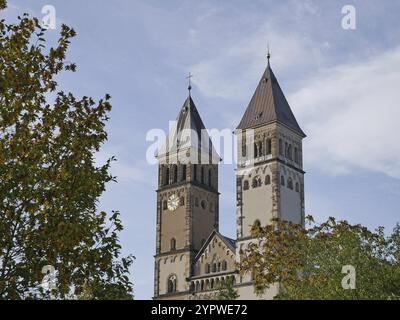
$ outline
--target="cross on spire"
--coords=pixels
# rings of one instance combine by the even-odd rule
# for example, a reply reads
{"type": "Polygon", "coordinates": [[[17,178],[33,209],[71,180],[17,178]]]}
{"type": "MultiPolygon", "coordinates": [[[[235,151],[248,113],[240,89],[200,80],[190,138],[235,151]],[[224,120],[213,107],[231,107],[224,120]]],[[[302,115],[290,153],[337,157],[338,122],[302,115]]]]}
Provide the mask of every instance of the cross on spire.
{"type": "Polygon", "coordinates": [[[191,82],[191,78],[194,76],[190,73],[192,72],[189,72],[188,76],[185,78],[188,79],[188,85],[189,95],[190,97],[191,89],[192,89],[191,82]]]}
{"type": "Polygon", "coordinates": [[[268,65],[271,57],[269,45],[269,41],[267,44],[267,53],[268,65]]]}

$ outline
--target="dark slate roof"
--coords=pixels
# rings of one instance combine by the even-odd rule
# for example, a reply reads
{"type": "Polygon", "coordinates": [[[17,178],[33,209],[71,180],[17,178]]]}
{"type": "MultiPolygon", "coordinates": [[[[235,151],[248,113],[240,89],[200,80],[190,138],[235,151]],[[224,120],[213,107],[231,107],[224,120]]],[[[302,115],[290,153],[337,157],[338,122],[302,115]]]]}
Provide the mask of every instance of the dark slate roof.
{"type": "Polygon", "coordinates": [[[201,153],[205,155],[211,155],[212,163],[217,163],[221,160],[214,147],[198,111],[190,95],[189,95],[185,101],[177,117],[174,125],[173,125],[165,142],[157,153],[157,156],[163,155],[169,152],[191,148],[195,148],[201,150],[201,153]]]}
{"type": "Polygon", "coordinates": [[[224,241],[228,242],[234,249],[236,245],[236,241],[235,240],[228,237],[222,235],[222,237],[226,240],[224,241]]]}
{"type": "Polygon", "coordinates": [[[201,137],[201,130],[205,128],[204,124],[194,103],[191,97],[192,96],[188,96],[183,105],[177,118],[177,132],[180,132],[185,129],[191,129],[196,131],[199,137],[201,137]]]}
{"type": "Polygon", "coordinates": [[[247,129],[252,128],[272,122],[276,121],[285,125],[301,135],[305,138],[305,134],[299,126],[272,70],[269,63],[258,85],[237,129],[247,129]]]}

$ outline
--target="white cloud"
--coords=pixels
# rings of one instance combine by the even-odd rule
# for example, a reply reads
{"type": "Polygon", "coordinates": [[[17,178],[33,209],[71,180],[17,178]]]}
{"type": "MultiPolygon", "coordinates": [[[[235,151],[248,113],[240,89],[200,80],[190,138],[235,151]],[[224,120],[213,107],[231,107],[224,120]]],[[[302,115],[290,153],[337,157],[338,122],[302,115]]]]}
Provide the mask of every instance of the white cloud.
{"type": "Polygon", "coordinates": [[[262,24],[253,34],[244,34],[238,35],[234,43],[228,40],[219,42],[221,48],[218,53],[211,58],[202,60],[188,68],[195,74],[194,82],[200,92],[207,97],[217,97],[229,100],[243,100],[249,98],[249,93],[254,91],[255,85],[261,76],[262,72],[266,66],[267,41],[270,45],[272,54],[272,59],[273,67],[281,72],[289,71],[294,72],[306,68],[308,63],[316,64],[324,59],[320,51],[326,49],[326,43],[319,44],[312,41],[308,37],[291,32],[291,33],[279,30],[270,22],[262,24]]]}
{"type": "Polygon", "coordinates": [[[398,128],[400,121],[400,92],[399,88],[400,78],[400,46],[373,59],[354,65],[345,65],[322,71],[311,80],[304,84],[303,88],[291,95],[289,100],[299,120],[309,137],[306,141],[304,154],[307,162],[333,174],[349,173],[353,168],[360,168],[384,173],[391,177],[400,178],[400,148],[398,128]]]}
{"type": "Polygon", "coordinates": [[[255,33],[238,36],[236,42],[221,41],[217,54],[192,65],[189,69],[195,74],[194,82],[198,90],[206,97],[217,97],[233,102],[238,108],[234,107],[223,114],[226,123],[236,123],[243,112],[243,103],[249,99],[266,64],[265,53],[268,40],[272,46],[272,65],[279,78],[296,79],[302,86],[290,95],[288,99],[301,125],[309,137],[305,143],[305,154],[306,165],[312,165],[332,174],[349,174],[355,169],[362,169],[380,172],[392,177],[400,178],[400,147],[397,130],[400,117],[400,93],[398,89],[400,81],[400,47],[380,55],[376,55],[370,60],[333,67],[325,67],[333,61],[326,53],[332,47],[329,41],[318,42],[295,31],[288,32],[280,28],[272,20],[262,25],[255,33]],[[314,72],[309,80],[310,73],[304,74],[310,70],[314,72]]]}
{"type": "Polygon", "coordinates": [[[118,182],[124,183],[125,182],[135,183],[146,184],[153,187],[157,183],[156,171],[153,166],[149,165],[145,160],[141,160],[130,163],[128,159],[121,159],[118,155],[124,154],[120,149],[114,147],[98,152],[95,157],[95,161],[97,165],[103,165],[106,161],[112,157],[112,155],[116,155],[117,160],[111,163],[110,173],[114,176],[116,176],[118,182]]]}

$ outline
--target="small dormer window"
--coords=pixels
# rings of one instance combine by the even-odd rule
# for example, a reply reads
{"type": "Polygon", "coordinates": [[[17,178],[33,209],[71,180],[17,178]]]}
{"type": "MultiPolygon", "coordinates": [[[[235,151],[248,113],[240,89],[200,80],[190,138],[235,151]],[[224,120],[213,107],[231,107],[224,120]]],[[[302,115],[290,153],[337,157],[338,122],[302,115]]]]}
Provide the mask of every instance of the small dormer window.
{"type": "Polygon", "coordinates": [[[261,112],[257,114],[254,118],[254,120],[259,120],[261,117],[263,113],[261,112]]]}

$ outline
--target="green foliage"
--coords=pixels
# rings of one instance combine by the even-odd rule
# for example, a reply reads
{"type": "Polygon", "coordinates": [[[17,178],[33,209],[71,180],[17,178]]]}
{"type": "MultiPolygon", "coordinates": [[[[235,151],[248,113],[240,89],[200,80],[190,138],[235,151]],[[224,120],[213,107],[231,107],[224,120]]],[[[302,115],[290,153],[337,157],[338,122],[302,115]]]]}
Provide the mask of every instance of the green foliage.
{"type": "Polygon", "coordinates": [[[218,291],[216,294],[215,299],[218,300],[235,300],[240,297],[236,289],[234,289],[233,282],[229,277],[228,280],[224,281],[220,283],[218,291]]]}
{"type": "MultiPolygon", "coordinates": [[[[24,14],[17,24],[12,25],[0,22],[0,233],[0,298],[7,299],[45,298],[50,296],[40,284],[43,278],[42,269],[47,264],[57,269],[57,285],[50,295],[61,299],[69,297],[71,288],[75,289],[74,297],[96,299],[132,299],[132,284],[128,277],[134,256],[121,257],[118,235],[123,228],[118,211],[109,216],[104,212],[98,212],[98,199],[105,190],[106,183],[115,180],[109,172],[113,157],[100,166],[95,165],[94,155],[107,139],[105,127],[111,107],[109,94],[97,102],[87,96],[77,100],[72,93],[65,93],[59,89],[55,78],[65,71],[75,72],[76,66],[65,61],[70,41],[75,35],[75,30],[62,25],[57,47],[47,49],[44,30],[37,19],[24,14]]],[[[6,6],[3,0],[0,6],[6,6]]]]}
{"type": "Polygon", "coordinates": [[[360,225],[352,225],[345,221],[337,221],[333,218],[320,225],[315,224],[312,217],[307,217],[311,228],[305,229],[298,225],[277,219],[271,225],[264,227],[253,227],[252,234],[261,241],[261,245],[251,244],[242,253],[240,268],[242,274],[252,272],[254,279],[254,289],[257,294],[262,295],[269,286],[276,283],[280,283],[281,290],[276,299],[400,299],[400,226],[397,225],[392,234],[386,237],[383,228],[378,228],[374,233],[360,225]],[[342,266],[350,265],[354,267],[356,272],[355,289],[342,289],[342,279],[347,275],[342,273],[342,266]]]}

